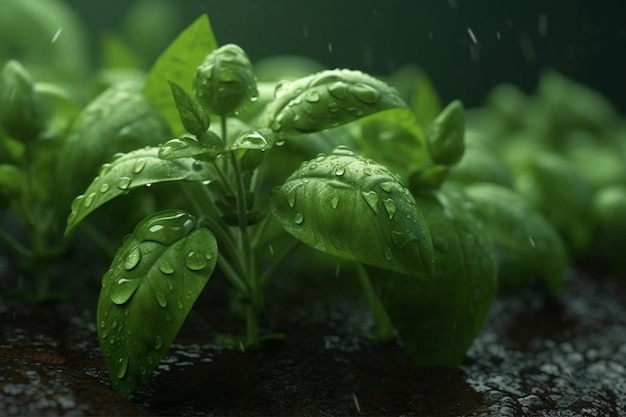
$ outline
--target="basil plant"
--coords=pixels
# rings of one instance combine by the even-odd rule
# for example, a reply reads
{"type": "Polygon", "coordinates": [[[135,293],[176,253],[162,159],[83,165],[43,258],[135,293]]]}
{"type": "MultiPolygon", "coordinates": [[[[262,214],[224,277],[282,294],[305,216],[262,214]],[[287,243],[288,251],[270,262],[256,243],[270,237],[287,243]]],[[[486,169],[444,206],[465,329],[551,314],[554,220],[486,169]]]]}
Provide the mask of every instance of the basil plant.
{"type": "Polygon", "coordinates": [[[417,364],[428,366],[458,366],[466,351],[480,329],[497,288],[494,242],[473,209],[475,203],[459,188],[441,187],[449,169],[463,155],[463,107],[454,101],[423,131],[412,111],[395,89],[375,77],[353,70],[325,70],[300,79],[275,84],[273,94],[265,95],[267,84],[258,84],[247,54],[233,43],[216,48],[205,16],[184,31],[155,64],[141,92],[163,116],[176,137],[156,146],[148,146],[117,155],[103,166],[84,193],[73,201],[65,234],[71,234],[85,217],[107,202],[136,190],[176,181],[191,204],[154,213],[143,219],[123,242],[103,278],[97,311],[98,336],[114,389],[127,397],[147,378],[166,352],[216,267],[228,278],[245,310],[246,334],[221,341],[243,350],[259,346],[269,335],[259,333],[258,317],[263,307],[263,290],[276,267],[289,253],[290,245],[268,265],[259,261],[259,248],[277,225],[298,241],[333,256],[354,262],[381,339],[397,335],[417,364]],[[324,152],[306,159],[288,178],[280,178],[281,167],[269,162],[272,155],[309,138],[309,142],[332,137],[340,125],[345,127],[341,134],[349,138],[324,152]],[[248,105],[261,109],[246,122],[238,118],[248,105]],[[381,130],[391,132],[391,137],[381,138],[381,130]]]}

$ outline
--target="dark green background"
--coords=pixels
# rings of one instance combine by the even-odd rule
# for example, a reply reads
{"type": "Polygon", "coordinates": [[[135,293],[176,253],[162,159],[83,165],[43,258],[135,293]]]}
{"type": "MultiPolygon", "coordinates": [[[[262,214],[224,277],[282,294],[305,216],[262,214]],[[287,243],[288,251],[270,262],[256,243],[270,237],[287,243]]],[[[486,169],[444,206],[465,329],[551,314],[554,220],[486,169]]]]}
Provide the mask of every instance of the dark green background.
{"type": "MultiPolygon", "coordinates": [[[[626,2],[622,0],[578,1],[466,0],[233,0],[176,1],[181,9],[180,29],[202,13],[208,13],[219,43],[236,42],[246,49],[253,60],[277,54],[301,54],[317,59],[329,67],[347,67],[384,75],[407,63],[419,64],[427,70],[445,101],[460,97],[468,105],[479,104],[493,85],[505,81],[513,82],[528,91],[533,90],[539,74],[546,68],[554,68],[601,91],[624,111],[626,104],[626,2]],[[474,33],[479,44],[473,44],[468,28],[474,33]],[[545,34],[541,34],[539,28],[541,19],[545,24],[545,34]]],[[[94,33],[105,28],[115,30],[132,1],[112,0],[99,2],[80,0],[67,0],[94,33]]]]}

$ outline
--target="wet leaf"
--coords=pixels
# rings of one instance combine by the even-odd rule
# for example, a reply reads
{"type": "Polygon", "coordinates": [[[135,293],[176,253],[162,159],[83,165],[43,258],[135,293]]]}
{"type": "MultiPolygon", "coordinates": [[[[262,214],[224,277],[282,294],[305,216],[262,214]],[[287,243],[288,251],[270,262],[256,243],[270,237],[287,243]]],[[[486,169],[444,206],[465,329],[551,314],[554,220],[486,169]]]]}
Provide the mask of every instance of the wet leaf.
{"type": "Polygon", "coordinates": [[[556,294],[563,285],[569,265],[565,246],[560,236],[547,220],[520,195],[511,190],[495,184],[482,183],[468,186],[463,189],[476,205],[476,215],[482,219],[497,248],[499,281],[503,287],[517,287],[539,280],[551,294],[556,294]]]}
{"type": "Polygon", "coordinates": [[[434,280],[421,280],[411,276],[396,274],[374,273],[370,274],[379,296],[407,352],[419,366],[458,366],[462,361],[468,348],[481,329],[490,307],[497,288],[495,255],[492,243],[479,220],[466,207],[470,200],[457,191],[445,190],[432,192],[416,199],[426,221],[433,241],[435,262],[434,267],[434,280]]]}
{"type": "Polygon", "coordinates": [[[226,146],[226,151],[245,150],[257,150],[264,151],[270,149],[274,143],[272,132],[266,129],[260,129],[262,130],[247,131],[243,132],[232,141],[231,143],[226,146]]]}
{"type": "Polygon", "coordinates": [[[0,195],[12,197],[20,194],[25,183],[25,179],[23,174],[19,168],[13,165],[7,164],[0,164],[0,195]]]}
{"type": "Polygon", "coordinates": [[[36,140],[44,125],[44,116],[40,100],[34,89],[34,83],[26,69],[18,62],[10,59],[2,68],[0,72],[0,127],[10,136],[23,142],[31,142],[36,140]]]}
{"type": "Polygon", "coordinates": [[[463,154],[465,146],[464,138],[465,128],[465,122],[464,109],[462,104],[459,100],[455,100],[448,105],[444,109],[435,119],[430,126],[427,137],[429,148],[433,159],[437,164],[453,165],[459,161],[463,154]]]}
{"type": "Polygon", "coordinates": [[[175,82],[170,80],[168,80],[179,115],[180,120],[187,131],[194,135],[201,135],[210,127],[210,120],[209,116],[198,102],[194,99],[192,95],[186,92],[185,89],[175,82]]]}
{"type": "Polygon", "coordinates": [[[197,227],[195,219],[187,213],[177,210],[169,210],[152,215],[141,222],[118,251],[108,271],[103,277],[97,312],[97,327],[100,344],[112,385],[117,392],[127,397],[148,377],[167,351],[196,300],[210,278],[217,260],[218,250],[215,238],[207,229],[197,227]]]}
{"type": "Polygon", "coordinates": [[[207,131],[200,136],[201,140],[188,136],[184,135],[179,138],[175,138],[168,141],[160,147],[158,154],[160,158],[168,160],[175,159],[192,157],[199,160],[211,160],[224,150],[221,140],[216,134],[210,131],[207,131]]]}
{"type": "Polygon", "coordinates": [[[260,120],[260,126],[272,129],[280,137],[309,133],[335,127],[387,109],[406,106],[405,102],[400,98],[396,90],[379,80],[362,72],[345,70],[327,70],[293,82],[284,81],[278,84],[275,91],[275,100],[268,105],[260,120]]]}
{"type": "Polygon", "coordinates": [[[61,182],[64,186],[60,192],[64,194],[68,203],[88,186],[89,180],[97,174],[98,167],[108,161],[118,152],[128,152],[149,145],[155,146],[172,136],[163,120],[148,101],[139,93],[140,85],[133,82],[124,82],[115,85],[104,92],[91,102],[78,116],[60,152],[57,168],[61,182]]]}
{"type": "Polygon", "coordinates": [[[423,278],[431,278],[433,257],[431,239],[421,212],[413,198],[397,177],[381,165],[357,156],[344,147],[338,147],[328,156],[322,154],[310,161],[306,162],[278,188],[274,190],[270,201],[272,213],[285,230],[301,241],[323,252],[343,258],[423,278]]]}
{"type": "Polygon", "coordinates": [[[103,165],[100,170],[99,174],[91,183],[83,195],[78,196],[72,203],[72,210],[67,220],[66,234],[70,233],[77,224],[90,213],[105,203],[136,188],[152,184],[171,181],[204,181],[210,175],[206,164],[189,158],[166,160],[159,158],[158,154],[160,148],[156,147],[152,148],[148,147],[124,154],[122,154],[111,162],[103,165]]]}
{"type": "Polygon", "coordinates": [[[194,75],[193,69],[201,63],[204,57],[217,47],[217,43],[213,34],[208,16],[202,15],[178,36],[159,57],[149,72],[142,92],[149,101],[158,111],[166,121],[171,131],[178,135],[184,133],[184,128],[180,120],[177,108],[170,91],[168,80],[175,82],[184,88],[191,87],[194,75]]]}

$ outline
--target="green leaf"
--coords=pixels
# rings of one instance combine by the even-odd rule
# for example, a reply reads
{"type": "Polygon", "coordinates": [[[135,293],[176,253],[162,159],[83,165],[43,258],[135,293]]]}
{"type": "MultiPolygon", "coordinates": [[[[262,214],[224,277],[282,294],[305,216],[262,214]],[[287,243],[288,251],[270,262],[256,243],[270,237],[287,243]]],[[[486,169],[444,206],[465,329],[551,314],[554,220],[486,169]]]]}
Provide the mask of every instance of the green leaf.
{"type": "Polygon", "coordinates": [[[0,195],[8,196],[12,197],[18,195],[22,192],[25,183],[25,179],[23,174],[19,168],[13,165],[7,164],[0,164],[0,195]]]}
{"type": "Polygon", "coordinates": [[[184,128],[179,118],[179,114],[167,83],[168,79],[184,87],[191,87],[195,68],[202,62],[203,58],[217,47],[217,43],[213,34],[209,20],[206,15],[202,15],[179,35],[160,56],[149,72],[142,92],[157,109],[166,121],[172,132],[176,134],[183,133],[184,128]]]}
{"type": "Polygon", "coordinates": [[[405,348],[418,366],[458,366],[462,361],[468,348],[481,329],[497,289],[496,266],[493,244],[480,222],[466,207],[469,202],[468,198],[458,191],[442,190],[418,197],[416,201],[426,219],[433,242],[435,261],[435,275],[433,280],[421,280],[408,275],[376,273],[370,274],[378,294],[405,348]]]}
{"type": "Polygon", "coordinates": [[[272,132],[266,129],[259,129],[261,130],[247,131],[243,132],[230,143],[226,147],[225,151],[246,150],[257,150],[264,151],[270,149],[274,143],[272,132]]]}
{"type": "Polygon", "coordinates": [[[412,97],[411,104],[412,109],[419,123],[423,126],[428,127],[442,110],[441,100],[432,82],[426,73],[422,70],[418,70],[415,90],[412,97]]]}
{"type": "Polygon", "coordinates": [[[216,134],[210,131],[206,131],[203,135],[199,136],[204,140],[199,140],[195,138],[184,135],[179,138],[175,138],[168,141],[160,147],[158,154],[160,158],[169,160],[173,159],[186,158],[192,157],[201,160],[212,160],[224,150],[221,140],[216,134]]]}
{"type": "Polygon", "coordinates": [[[459,161],[463,155],[465,144],[464,145],[465,122],[464,109],[462,104],[459,100],[455,100],[448,105],[437,117],[430,126],[427,137],[429,148],[433,159],[437,164],[453,165],[459,161]]]}
{"type": "Polygon", "coordinates": [[[210,127],[210,118],[203,108],[185,89],[175,82],[168,80],[175,102],[179,115],[180,120],[187,131],[194,135],[201,135],[210,127]]]}
{"type": "Polygon", "coordinates": [[[396,90],[376,78],[358,71],[345,70],[327,70],[293,82],[284,81],[278,84],[275,91],[275,100],[268,105],[260,120],[260,126],[272,129],[278,135],[284,138],[288,136],[314,132],[338,126],[387,109],[399,107],[406,107],[406,103],[400,98],[396,90]]]}
{"type": "Polygon", "coordinates": [[[210,179],[208,166],[204,163],[190,158],[167,160],[158,157],[160,147],[147,147],[120,155],[110,163],[104,164],[95,178],[84,193],[76,198],[72,203],[72,210],[67,220],[66,236],[86,216],[105,203],[136,188],[163,182],[174,181],[204,181],[210,179]]]}
{"type": "Polygon", "coordinates": [[[556,231],[541,214],[529,204],[525,198],[511,190],[495,184],[482,183],[469,186],[463,189],[475,204],[477,216],[482,219],[498,250],[498,274],[501,285],[510,288],[533,282],[538,279],[550,293],[556,294],[563,285],[568,267],[568,257],[564,243],[556,231]]]}
{"type": "Polygon", "coordinates": [[[190,215],[180,210],[169,210],[152,215],[141,222],[118,251],[108,271],[103,277],[97,312],[98,334],[101,348],[113,388],[126,398],[147,378],[167,351],[199,295],[205,286],[213,271],[217,260],[218,250],[215,237],[206,228],[198,228],[195,219],[190,215]]]}
{"type": "Polygon", "coordinates": [[[431,239],[420,210],[413,198],[397,177],[384,167],[372,161],[359,157],[344,147],[338,147],[328,156],[322,154],[313,160],[306,162],[286,180],[285,184],[274,190],[270,202],[272,213],[285,230],[301,241],[323,252],[343,258],[423,278],[431,278],[433,257],[431,239]]]}
{"type": "Polygon", "coordinates": [[[18,61],[10,60],[0,70],[0,128],[4,129],[10,136],[23,142],[31,142],[36,140],[44,125],[43,111],[40,100],[34,89],[34,83],[26,69],[18,61]]]}
{"type": "Polygon", "coordinates": [[[59,176],[64,187],[62,191],[69,203],[71,199],[86,188],[90,181],[97,173],[98,167],[108,161],[118,152],[128,152],[148,145],[155,146],[172,136],[164,121],[151,105],[140,93],[140,85],[133,82],[123,82],[108,89],[91,102],[80,114],[74,123],[60,153],[58,164],[59,176]]]}
{"type": "Polygon", "coordinates": [[[600,259],[609,262],[611,266],[622,274],[626,273],[626,262],[624,258],[626,251],[626,203],[626,185],[622,184],[613,184],[601,188],[594,195],[592,206],[592,219],[594,226],[594,255],[600,259]]]}

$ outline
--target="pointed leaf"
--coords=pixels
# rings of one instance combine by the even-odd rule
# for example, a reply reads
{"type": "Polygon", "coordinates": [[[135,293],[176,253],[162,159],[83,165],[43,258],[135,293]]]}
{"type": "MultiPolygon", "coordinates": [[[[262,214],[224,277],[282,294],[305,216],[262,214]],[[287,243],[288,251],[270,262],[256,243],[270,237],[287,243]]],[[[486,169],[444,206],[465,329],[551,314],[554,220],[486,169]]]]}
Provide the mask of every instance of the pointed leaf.
{"type": "Polygon", "coordinates": [[[540,213],[528,203],[525,198],[509,189],[493,184],[484,183],[467,186],[464,190],[477,206],[476,213],[482,219],[498,250],[499,265],[498,270],[500,282],[507,287],[514,287],[540,280],[552,294],[556,294],[563,285],[568,267],[568,259],[565,245],[556,231],[540,213]]]}
{"type": "Polygon", "coordinates": [[[436,118],[430,126],[427,138],[432,157],[436,163],[447,165],[452,165],[458,162],[462,157],[464,149],[465,118],[463,105],[459,100],[455,100],[448,105],[436,118]]]}
{"type": "Polygon", "coordinates": [[[269,104],[261,118],[260,125],[271,129],[281,137],[319,131],[338,126],[387,109],[406,106],[395,89],[375,78],[359,71],[343,70],[327,70],[293,82],[283,81],[276,86],[275,100],[269,104]]]}
{"type": "Polygon", "coordinates": [[[280,187],[274,191],[270,203],[273,214],[285,230],[301,241],[328,254],[398,272],[424,278],[431,278],[433,257],[431,239],[420,210],[412,197],[396,176],[382,166],[355,155],[345,147],[338,147],[329,155],[320,155],[315,159],[305,163],[280,187]]]}
{"type": "Polygon", "coordinates": [[[470,202],[467,197],[457,191],[445,190],[418,197],[416,201],[423,212],[433,239],[435,262],[435,279],[427,281],[404,275],[370,274],[382,302],[408,353],[418,366],[456,366],[461,363],[468,348],[481,329],[494,297],[497,287],[495,255],[492,242],[479,221],[466,207],[470,202]]]}
{"type": "Polygon", "coordinates": [[[210,119],[208,115],[201,106],[194,98],[191,94],[187,93],[186,90],[174,81],[168,80],[179,116],[180,121],[188,132],[194,135],[200,135],[206,131],[210,125],[210,119]]]}
{"type": "Polygon", "coordinates": [[[198,228],[195,219],[187,213],[176,210],[170,210],[152,215],[141,222],[118,251],[108,271],[103,277],[97,312],[98,334],[102,351],[114,389],[124,396],[130,395],[150,374],[167,351],[197,298],[205,286],[214,269],[218,254],[217,244],[214,236],[206,228],[198,228]]]}
{"type": "Polygon", "coordinates": [[[186,88],[191,87],[195,69],[202,61],[204,57],[217,47],[217,43],[214,37],[209,19],[206,15],[202,15],[178,36],[161,55],[151,69],[149,73],[143,88],[143,93],[147,98],[157,109],[166,120],[171,130],[176,134],[184,133],[184,128],[179,118],[179,114],[169,88],[167,81],[171,80],[186,88]]]}
{"type": "Polygon", "coordinates": [[[203,181],[209,179],[209,170],[205,163],[188,158],[184,159],[165,160],[158,157],[159,147],[148,147],[120,155],[110,163],[104,164],[101,168],[99,174],[91,183],[83,195],[78,196],[72,203],[72,210],[67,220],[66,235],[70,232],[80,221],[97,208],[114,198],[142,186],[171,181],[203,181]]]}

